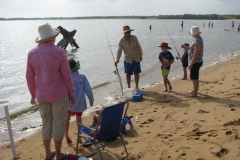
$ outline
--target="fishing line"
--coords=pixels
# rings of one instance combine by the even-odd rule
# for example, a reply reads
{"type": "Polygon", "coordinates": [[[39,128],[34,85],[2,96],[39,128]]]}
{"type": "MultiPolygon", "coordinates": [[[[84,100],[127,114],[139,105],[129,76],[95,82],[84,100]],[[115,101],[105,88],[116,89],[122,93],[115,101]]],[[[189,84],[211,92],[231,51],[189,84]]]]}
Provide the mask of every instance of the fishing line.
{"type": "Polygon", "coordinates": [[[174,46],[179,57],[180,58],[182,57],[178,54],[180,53],[178,52],[174,43],[166,27],[164,23],[165,29],[166,29],[169,36],[174,46]]]}
{"type": "MultiPolygon", "coordinates": [[[[118,69],[116,65],[115,66],[116,70],[113,72],[118,75],[118,77],[120,85],[122,95],[123,97],[123,89],[122,82],[118,69]]],[[[104,28],[102,24],[101,22],[101,24],[102,26],[106,37],[108,42],[108,44],[110,48],[112,56],[114,62],[115,64],[115,61],[112,50],[108,37],[104,28]]]]}

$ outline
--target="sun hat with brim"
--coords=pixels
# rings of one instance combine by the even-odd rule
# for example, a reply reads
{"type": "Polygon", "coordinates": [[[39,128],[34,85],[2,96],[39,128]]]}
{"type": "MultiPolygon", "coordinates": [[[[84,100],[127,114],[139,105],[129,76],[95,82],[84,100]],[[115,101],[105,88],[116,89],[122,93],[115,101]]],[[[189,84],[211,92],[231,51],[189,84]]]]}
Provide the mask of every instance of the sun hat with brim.
{"type": "Polygon", "coordinates": [[[189,32],[192,36],[201,34],[200,30],[199,32],[199,27],[197,26],[192,26],[189,32]]]}
{"type": "Polygon", "coordinates": [[[165,48],[170,49],[172,48],[167,45],[169,44],[165,42],[161,42],[161,44],[157,47],[167,47],[165,48]]]}
{"type": "Polygon", "coordinates": [[[127,32],[134,31],[134,29],[130,29],[130,27],[128,26],[124,26],[123,29],[123,33],[122,31],[123,34],[127,32]]]}
{"type": "Polygon", "coordinates": [[[35,41],[36,43],[40,43],[45,42],[51,40],[57,36],[58,36],[58,35],[60,31],[59,29],[53,29],[50,24],[47,23],[47,24],[42,25],[38,27],[39,37],[37,37],[35,41]]]}
{"type": "Polygon", "coordinates": [[[69,58],[68,60],[71,72],[72,73],[77,71],[80,67],[80,62],[78,61],[76,62],[73,58],[69,58]]]}

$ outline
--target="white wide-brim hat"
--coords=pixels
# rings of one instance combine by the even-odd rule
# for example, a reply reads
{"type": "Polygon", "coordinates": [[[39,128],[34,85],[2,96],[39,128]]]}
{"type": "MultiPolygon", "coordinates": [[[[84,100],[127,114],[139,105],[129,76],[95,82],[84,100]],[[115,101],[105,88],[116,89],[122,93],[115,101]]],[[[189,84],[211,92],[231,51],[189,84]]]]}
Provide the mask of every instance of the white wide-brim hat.
{"type": "Polygon", "coordinates": [[[199,27],[197,26],[192,26],[189,32],[192,36],[201,34],[200,30],[199,32],[199,27]]]}
{"type": "Polygon", "coordinates": [[[38,27],[39,37],[37,37],[35,41],[36,43],[40,43],[48,41],[56,37],[57,35],[58,37],[59,31],[60,33],[59,29],[53,29],[50,24],[47,23],[47,24],[42,25],[38,27]]]}

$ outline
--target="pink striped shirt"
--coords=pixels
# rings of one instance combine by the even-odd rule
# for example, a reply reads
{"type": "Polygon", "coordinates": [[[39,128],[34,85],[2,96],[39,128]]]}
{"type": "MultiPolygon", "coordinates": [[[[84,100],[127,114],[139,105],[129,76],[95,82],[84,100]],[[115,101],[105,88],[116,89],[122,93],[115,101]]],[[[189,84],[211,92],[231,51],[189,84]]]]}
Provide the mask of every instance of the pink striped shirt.
{"type": "Polygon", "coordinates": [[[74,91],[70,69],[68,61],[64,50],[56,46],[51,42],[46,42],[39,44],[31,50],[30,50],[28,54],[27,65],[26,77],[29,90],[33,98],[37,98],[45,102],[56,102],[68,95],[73,96],[74,91]]]}

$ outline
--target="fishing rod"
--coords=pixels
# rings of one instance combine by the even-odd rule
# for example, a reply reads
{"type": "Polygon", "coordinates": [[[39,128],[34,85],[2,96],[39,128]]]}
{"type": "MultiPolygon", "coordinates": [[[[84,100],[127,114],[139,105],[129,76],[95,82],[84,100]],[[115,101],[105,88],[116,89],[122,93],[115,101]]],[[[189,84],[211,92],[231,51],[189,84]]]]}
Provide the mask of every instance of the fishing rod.
{"type": "MultiPolygon", "coordinates": [[[[113,72],[118,75],[118,77],[120,85],[122,95],[123,97],[123,89],[122,82],[118,69],[116,64],[115,66],[116,70],[113,72]]],[[[115,64],[115,61],[111,47],[108,37],[104,28],[102,24],[101,22],[101,24],[102,26],[106,37],[111,51],[112,57],[115,64]]]]}
{"type": "Polygon", "coordinates": [[[177,50],[175,45],[166,27],[164,23],[165,29],[166,29],[171,40],[174,46],[179,57],[180,59],[181,57],[178,51],[177,50]]]}

